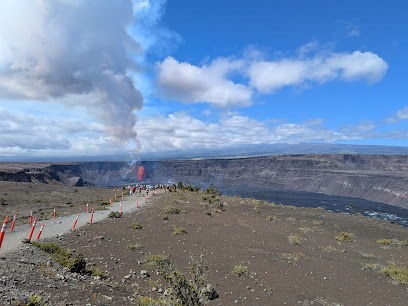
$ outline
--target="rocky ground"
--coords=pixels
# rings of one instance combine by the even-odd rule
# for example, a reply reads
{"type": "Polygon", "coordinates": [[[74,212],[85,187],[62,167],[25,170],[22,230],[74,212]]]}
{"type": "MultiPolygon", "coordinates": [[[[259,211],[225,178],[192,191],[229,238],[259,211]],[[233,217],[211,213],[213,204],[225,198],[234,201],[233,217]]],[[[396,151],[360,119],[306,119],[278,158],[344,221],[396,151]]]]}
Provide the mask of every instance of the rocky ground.
{"type": "Polygon", "coordinates": [[[28,223],[31,209],[34,215],[41,215],[41,219],[53,218],[53,208],[56,207],[57,214],[60,216],[67,216],[76,213],[79,207],[85,205],[87,202],[94,207],[103,206],[103,204],[109,203],[110,198],[114,200],[115,195],[121,196],[121,192],[110,189],[87,187],[87,188],[67,186],[60,184],[48,184],[25,182],[20,182],[0,181],[0,217],[3,221],[6,215],[11,216],[18,212],[20,222],[24,222],[28,223]]]}
{"type": "Polygon", "coordinates": [[[171,262],[172,266],[163,268],[169,273],[176,271],[184,272],[188,279],[193,255],[201,267],[208,267],[203,285],[211,284],[219,295],[208,303],[213,305],[405,305],[408,297],[408,229],[386,221],[355,215],[349,216],[329,212],[319,209],[297,208],[254,200],[188,191],[179,191],[153,197],[151,203],[135,212],[87,226],[66,235],[54,238],[63,248],[71,250],[73,255],[83,253],[88,268],[94,268],[108,278],[72,273],[57,264],[43,252],[31,244],[26,244],[17,252],[7,253],[0,258],[0,304],[26,303],[31,293],[51,305],[112,305],[153,304],[152,299],[163,302],[169,299],[172,285],[160,274],[159,262],[171,262]]]}

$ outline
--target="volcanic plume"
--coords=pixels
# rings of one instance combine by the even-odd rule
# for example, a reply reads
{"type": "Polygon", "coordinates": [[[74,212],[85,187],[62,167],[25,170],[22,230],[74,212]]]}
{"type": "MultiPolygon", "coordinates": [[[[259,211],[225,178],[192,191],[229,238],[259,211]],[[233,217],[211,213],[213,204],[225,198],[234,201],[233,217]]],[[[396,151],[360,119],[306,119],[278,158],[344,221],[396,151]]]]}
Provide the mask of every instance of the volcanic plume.
{"type": "Polygon", "coordinates": [[[143,166],[139,166],[138,173],[137,177],[139,181],[143,181],[145,177],[145,170],[143,166]]]}

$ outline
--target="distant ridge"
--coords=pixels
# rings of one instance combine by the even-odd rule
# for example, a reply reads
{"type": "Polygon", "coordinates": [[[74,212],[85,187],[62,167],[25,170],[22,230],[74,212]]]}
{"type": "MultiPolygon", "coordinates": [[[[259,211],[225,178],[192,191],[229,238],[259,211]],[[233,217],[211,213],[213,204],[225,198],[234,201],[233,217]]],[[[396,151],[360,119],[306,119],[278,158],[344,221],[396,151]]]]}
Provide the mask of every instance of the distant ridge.
{"type": "MultiPolygon", "coordinates": [[[[400,146],[366,145],[344,144],[305,143],[304,143],[300,144],[276,144],[242,145],[225,148],[200,148],[193,150],[176,150],[161,152],[143,152],[136,156],[138,160],[155,161],[197,159],[234,158],[289,154],[306,154],[310,153],[321,154],[353,154],[376,155],[408,155],[408,147],[400,146]]],[[[0,156],[0,161],[18,161],[45,162],[90,161],[131,161],[132,157],[126,153],[115,155],[81,156],[43,156],[39,157],[31,155],[18,157],[0,156]]]]}
{"type": "Polygon", "coordinates": [[[310,153],[321,154],[354,154],[377,155],[408,155],[408,147],[400,146],[365,145],[343,144],[303,143],[305,144],[292,144],[246,145],[224,148],[189,150],[177,150],[165,152],[151,153],[141,153],[141,160],[155,160],[153,161],[166,160],[195,159],[233,158],[250,157],[260,156],[291,154],[306,154],[310,153]]]}

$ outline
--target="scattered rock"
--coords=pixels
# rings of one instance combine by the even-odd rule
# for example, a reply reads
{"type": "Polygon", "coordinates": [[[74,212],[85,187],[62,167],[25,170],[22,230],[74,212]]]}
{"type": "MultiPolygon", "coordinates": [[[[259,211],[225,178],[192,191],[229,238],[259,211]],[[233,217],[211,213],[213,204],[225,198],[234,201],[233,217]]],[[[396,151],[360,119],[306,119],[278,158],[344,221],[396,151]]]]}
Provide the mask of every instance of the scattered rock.
{"type": "Polygon", "coordinates": [[[202,290],[202,294],[209,298],[207,299],[213,300],[219,297],[219,296],[215,289],[211,284],[207,284],[202,290]]]}
{"type": "Polygon", "coordinates": [[[150,275],[147,270],[141,270],[140,275],[143,279],[144,278],[151,276],[150,275]]]}

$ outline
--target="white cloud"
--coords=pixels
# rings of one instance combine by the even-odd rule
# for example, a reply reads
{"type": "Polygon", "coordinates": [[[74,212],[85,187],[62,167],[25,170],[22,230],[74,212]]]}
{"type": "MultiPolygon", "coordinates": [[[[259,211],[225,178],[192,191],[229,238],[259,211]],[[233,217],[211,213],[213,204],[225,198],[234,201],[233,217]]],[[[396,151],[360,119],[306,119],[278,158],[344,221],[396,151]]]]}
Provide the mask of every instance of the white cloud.
{"type": "Polygon", "coordinates": [[[371,83],[379,81],[384,77],[389,65],[375,53],[356,51],[348,53],[321,52],[314,56],[309,56],[312,51],[317,51],[318,46],[317,42],[312,42],[301,47],[298,51],[298,58],[284,58],[274,61],[263,60],[264,56],[257,55],[253,56],[254,50],[247,52],[248,56],[242,59],[232,60],[225,58],[219,58],[213,61],[208,65],[196,66],[186,62],[180,62],[172,57],[168,57],[162,62],[157,64],[158,72],[157,82],[159,93],[166,98],[187,103],[209,103],[217,107],[228,108],[246,107],[252,104],[256,91],[261,94],[273,94],[286,86],[303,87],[315,83],[323,83],[339,79],[347,82],[365,80],[371,83]],[[241,83],[233,82],[234,73],[240,77],[241,83]]]}
{"type": "Polygon", "coordinates": [[[348,36],[353,37],[359,37],[360,35],[360,28],[356,22],[352,20],[342,20],[344,21],[340,21],[344,26],[345,29],[348,36]]]}
{"type": "Polygon", "coordinates": [[[402,120],[407,120],[408,118],[408,106],[399,110],[392,116],[388,118],[387,117],[386,123],[388,123],[389,124],[398,122],[402,120]]]}
{"type": "Polygon", "coordinates": [[[355,51],[352,53],[332,53],[328,55],[320,55],[310,58],[301,57],[292,59],[282,59],[278,61],[260,61],[252,63],[248,70],[248,75],[250,79],[249,84],[261,93],[273,93],[285,86],[300,86],[312,82],[324,83],[338,78],[347,81],[354,81],[364,79],[370,82],[376,82],[381,80],[385,74],[388,68],[387,63],[375,53],[355,51]]]}
{"type": "Polygon", "coordinates": [[[124,0],[107,2],[94,0],[84,1],[48,0],[42,1],[5,0],[0,2],[0,19],[2,23],[0,30],[0,99],[23,99],[57,101],[61,103],[70,103],[69,96],[93,94],[97,99],[97,103],[87,102],[91,114],[105,122],[113,135],[119,140],[133,139],[136,135],[134,128],[136,118],[133,112],[141,108],[143,101],[142,95],[135,87],[132,79],[127,73],[127,69],[132,68],[134,64],[128,54],[136,54],[142,51],[139,43],[128,34],[127,28],[134,20],[132,2],[124,0]]]}
{"type": "Polygon", "coordinates": [[[23,156],[30,158],[45,156],[58,156],[65,157],[105,155],[110,153],[117,154],[123,150],[112,138],[106,136],[105,126],[97,123],[89,123],[70,119],[62,120],[56,120],[20,113],[10,112],[0,107],[0,154],[4,159],[5,155],[14,157],[23,156]]]}
{"type": "Polygon", "coordinates": [[[332,142],[339,140],[347,139],[343,134],[327,129],[320,125],[315,121],[310,124],[306,123],[294,124],[283,124],[272,127],[265,121],[259,121],[246,116],[236,115],[224,115],[217,123],[211,123],[199,120],[183,112],[179,112],[165,116],[140,118],[138,125],[139,136],[143,152],[162,152],[174,150],[184,151],[194,149],[208,149],[227,148],[239,145],[255,144],[293,143],[316,142],[332,142]]]}
{"type": "Polygon", "coordinates": [[[200,67],[184,62],[179,62],[171,57],[167,57],[164,61],[158,64],[158,85],[160,94],[164,95],[167,99],[178,100],[187,103],[207,102],[216,107],[224,108],[241,107],[249,106],[252,102],[253,91],[245,85],[235,83],[227,78],[228,75],[241,69],[243,62],[220,58],[214,61],[208,66],[204,65],[200,67]]]}
{"type": "Polygon", "coordinates": [[[161,19],[165,11],[165,5],[168,0],[133,0],[133,9],[134,13],[137,18],[137,22],[133,24],[129,31],[134,38],[142,44],[143,50],[151,55],[152,53],[162,55],[166,55],[179,44],[182,42],[181,36],[177,33],[169,29],[161,24],[161,19]]]}

